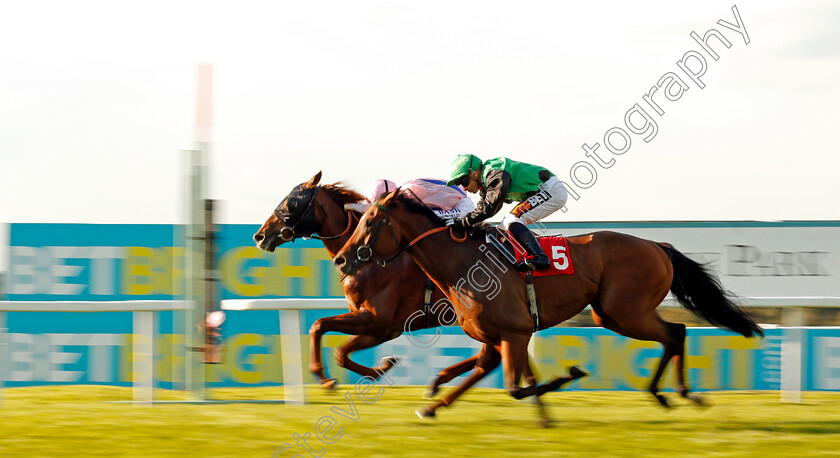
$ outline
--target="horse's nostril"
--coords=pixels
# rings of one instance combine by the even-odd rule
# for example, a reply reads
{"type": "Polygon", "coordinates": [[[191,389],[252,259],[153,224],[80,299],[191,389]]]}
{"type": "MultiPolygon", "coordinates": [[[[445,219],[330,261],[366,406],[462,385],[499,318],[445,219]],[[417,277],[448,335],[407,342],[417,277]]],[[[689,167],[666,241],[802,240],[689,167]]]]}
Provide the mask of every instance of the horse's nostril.
{"type": "Polygon", "coordinates": [[[345,264],[346,261],[343,256],[338,256],[334,259],[334,263],[339,267],[345,264]]]}
{"type": "Polygon", "coordinates": [[[258,233],[253,236],[254,241],[258,243],[265,239],[264,234],[258,233]]]}

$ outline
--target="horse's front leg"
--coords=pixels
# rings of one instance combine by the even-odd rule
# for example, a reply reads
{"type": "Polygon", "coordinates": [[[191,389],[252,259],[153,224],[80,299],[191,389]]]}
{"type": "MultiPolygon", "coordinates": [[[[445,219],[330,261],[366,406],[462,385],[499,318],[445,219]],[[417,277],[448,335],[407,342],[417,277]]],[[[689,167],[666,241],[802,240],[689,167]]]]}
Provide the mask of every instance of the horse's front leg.
{"type": "MultiPolygon", "coordinates": [[[[551,420],[546,407],[539,396],[534,396],[533,399],[541,418],[540,425],[547,428],[551,425],[551,420]]],[[[523,376],[527,385],[535,388],[538,384],[532,362],[529,355],[527,362],[523,368],[523,376]]]]}
{"type": "MultiPolygon", "coordinates": [[[[415,411],[420,418],[432,418],[436,416],[435,411],[440,407],[445,406],[449,406],[459,397],[471,387],[485,377],[499,365],[500,361],[500,354],[496,348],[487,344],[483,344],[479,354],[469,359],[448,368],[446,370],[456,368],[456,371],[474,365],[475,369],[468,379],[453,391],[449,393],[440,401],[431,406],[425,406],[415,411]]],[[[465,369],[462,373],[470,369],[465,369]]]]}
{"type": "MultiPolygon", "coordinates": [[[[440,371],[437,376],[429,386],[424,396],[429,399],[435,396],[439,391],[440,385],[444,384],[476,367],[480,357],[482,357],[484,351],[482,348],[482,352],[468,359],[455,364],[440,371]]],[[[530,359],[529,362],[523,369],[523,375],[525,380],[528,385],[533,386],[537,386],[536,378],[533,371],[530,359]]],[[[496,365],[491,369],[486,363],[483,367],[484,375],[495,369],[496,365]]]]}
{"type": "Polygon", "coordinates": [[[530,335],[511,334],[502,339],[501,345],[501,355],[503,363],[505,386],[510,394],[516,399],[519,399],[536,394],[533,385],[525,388],[520,387],[520,381],[523,372],[528,363],[528,357],[527,348],[530,335]]]}
{"type": "Polygon", "coordinates": [[[476,367],[477,362],[482,355],[481,351],[479,354],[441,370],[429,386],[424,396],[425,398],[430,399],[434,397],[439,391],[440,385],[444,384],[476,367]]]}
{"type": "MultiPolygon", "coordinates": [[[[310,340],[310,360],[309,369],[326,389],[334,386],[335,380],[327,378],[324,373],[322,358],[322,336],[327,332],[337,332],[356,336],[363,335],[383,335],[382,331],[377,332],[374,316],[366,310],[362,309],[340,315],[318,319],[309,330],[310,340]]],[[[357,348],[367,348],[382,343],[384,339],[374,340],[359,343],[363,345],[368,342],[369,345],[357,348]]],[[[369,371],[362,375],[369,375],[369,371]]]]}
{"type": "MultiPolygon", "coordinates": [[[[475,368],[477,363],[482,355],[484,350],[479,354],[441,370],[429,386],[423,396],[429,399],[433,398],[439,391],[440,386],[465,373],[475,368]]],[[[523,370],[523,374],[528,385],[536,385],[536,379],[533,373],[530,362],[523,370]]]]}

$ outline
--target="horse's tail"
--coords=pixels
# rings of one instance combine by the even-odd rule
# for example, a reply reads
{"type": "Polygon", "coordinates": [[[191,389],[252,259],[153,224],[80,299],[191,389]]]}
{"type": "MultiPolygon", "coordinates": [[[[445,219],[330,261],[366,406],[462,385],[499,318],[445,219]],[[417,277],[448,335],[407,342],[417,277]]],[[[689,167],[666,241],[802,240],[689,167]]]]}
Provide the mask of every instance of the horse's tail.
{"type": "Polygon", "coordinates": [[[689,258],[668,244],[664,243],[657,244],[666,252],[670,259],[673,267],[673,278],[670,290],[673,294],[684,307],[716,326],[728,329],[750,338],[755,335],[764,336],[762,328],[751,319],[744,310],[740,308],[727,297],[728,292],[723,289],[718,278],[703,265],[689,258]]]}

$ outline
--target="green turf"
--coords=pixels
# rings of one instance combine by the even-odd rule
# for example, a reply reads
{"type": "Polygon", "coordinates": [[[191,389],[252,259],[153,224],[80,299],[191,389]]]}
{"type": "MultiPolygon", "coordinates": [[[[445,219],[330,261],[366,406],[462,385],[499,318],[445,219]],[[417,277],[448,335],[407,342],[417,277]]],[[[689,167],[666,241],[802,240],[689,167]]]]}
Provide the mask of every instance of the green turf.
{"type": "MultiPolygon", "coordinates": [[[[746,393],[711,393],[706,396],[714,406],[699,409],[669,394],[677,407],[667,411],[655,404],[646,392],[561,392],[544,395],[556,424],[547,430],[536,427],[537,413],[533,405],[511,399],[501,390],[475,389],[450,409],[441,409],[435,421],[424,421],[415,416],[414,409],[423,404],[420,387],[385,387],[381,399],[366,405],[353,396],[359,419],[355,422],[330,411],[331,406],[348,407],[344,394],[353,387],[343,386],[331,394],[312,387],[308,406],[252,404],[132,406],[101,401],[129,399],[128,388],[76,386],[6,389],[0,411],[0,455],[51,456],[269,456],[286,441],[294,445],[293,433],[313,433],[307,441],[317,452],[324,446],[327,456],[409,456],[438,457],[461,456],[605,456],[807,456],[840,454],[840,393],[806,393],[802,404],[782,404],[776,392],[746,393]],[[337,441],[326,446],[314,436],[316,420],[330,414],[344,431],[337,441]]],[[[282,397],[282,389],[213,389],[216,398],[270,399],[282,397]]],[[[301,449],[290,449],[279,456],[309,455],[301,449]]],[[[179,397],[181,393],[163,392],[163,398],[179,397]]]]}

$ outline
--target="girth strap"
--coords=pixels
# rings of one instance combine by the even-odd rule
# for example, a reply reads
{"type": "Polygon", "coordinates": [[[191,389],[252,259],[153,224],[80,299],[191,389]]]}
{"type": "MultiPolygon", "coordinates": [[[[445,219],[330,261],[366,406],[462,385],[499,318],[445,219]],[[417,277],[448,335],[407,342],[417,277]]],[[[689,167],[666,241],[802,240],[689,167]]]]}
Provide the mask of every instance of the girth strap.
{"type": "Polygon", "coordinates": [[[434,299],[434,294],[435,284],[431,280],[427,278],[425,282],[424,300],[423,305],[423,309],[425,328],[431,327],[431,306],[434,299]]]}
{"type": "Polygon", "coordinates": [[[535,289],[533,283],[533,279],[531,271],[526,271],[525,275],[527,294],[528,292],[529,307],[529,311],[532,318],[535,333],[540,327],[540,310],[539,305],[536,299],[535,289]]]}

